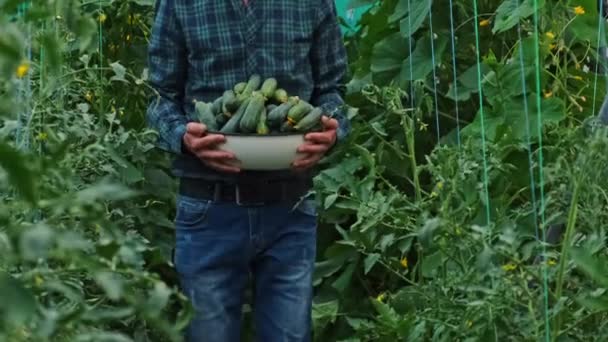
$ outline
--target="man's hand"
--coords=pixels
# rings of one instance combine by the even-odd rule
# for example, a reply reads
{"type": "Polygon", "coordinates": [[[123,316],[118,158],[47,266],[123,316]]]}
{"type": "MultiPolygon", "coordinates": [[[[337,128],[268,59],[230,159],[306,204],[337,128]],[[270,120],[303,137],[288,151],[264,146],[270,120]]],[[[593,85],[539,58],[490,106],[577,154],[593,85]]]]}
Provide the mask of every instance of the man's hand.
{"type": "Polygon", "coordinates": [[[239,168],[235,166],[236,159],[233,153],[228,152],[217,149],[217,145],[224,142],[226,138],[222,135],[216,134],[207,134],[207,128],[204,124],[196,123],[188,123],[186,133],[183,137],[183,143],[186,148],[194,154],[207,165],[217,170],[227,172],[236,173],[241,172],[239,168]]]}
{"type": "Polygon", "coordinates": [[[337,137],[338,121],[335,119],[331,119],[326,116],[322,116],[322,123],[324,128],[323,132],[308,133],[305,137],[305,143],[298,148],[298,152],[307,154],[293,162],[294,168],[300,170],[307,169],[316,165],[329,149],[335,144],[337,137]]]}

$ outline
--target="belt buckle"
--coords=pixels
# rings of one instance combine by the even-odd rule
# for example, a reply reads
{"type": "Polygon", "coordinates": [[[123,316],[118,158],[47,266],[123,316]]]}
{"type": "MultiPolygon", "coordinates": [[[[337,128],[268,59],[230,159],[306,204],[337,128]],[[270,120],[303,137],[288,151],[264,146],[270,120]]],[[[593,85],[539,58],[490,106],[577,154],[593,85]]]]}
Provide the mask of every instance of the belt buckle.
{"type": "MultiPolygon", "coordinates": [[[[243,192],[243,186],[239,184],[236,184],[235,189],[236,204],[239,206],[261,206],[266,203],[262,200],[250,200],[251,196],[246,192],[248,191],[243,192]]],[[[253,187],[249,186],[249,194],[251,191],[252,187],[256,193],[260,194],[260,189],[253,187]]]]}

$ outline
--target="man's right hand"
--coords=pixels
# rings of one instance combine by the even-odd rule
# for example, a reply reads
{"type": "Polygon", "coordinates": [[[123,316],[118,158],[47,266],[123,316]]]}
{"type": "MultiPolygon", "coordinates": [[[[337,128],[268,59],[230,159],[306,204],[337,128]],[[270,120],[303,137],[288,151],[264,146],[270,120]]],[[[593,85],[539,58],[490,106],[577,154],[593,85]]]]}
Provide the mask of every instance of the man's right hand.
{"type": "Polygon", "coordinates": [[[237,161],[233,153],[224,151],[217,149],[217,145],[225,141],[225,136],[217,134],[207,134],[207,127],[203,124],[191,122],[187,124],[187,129],[182,140],[185,147],[207,165],[217,170],[226,172],[235,173],[241,172],[239,167],[235,166],[237,161]]]}

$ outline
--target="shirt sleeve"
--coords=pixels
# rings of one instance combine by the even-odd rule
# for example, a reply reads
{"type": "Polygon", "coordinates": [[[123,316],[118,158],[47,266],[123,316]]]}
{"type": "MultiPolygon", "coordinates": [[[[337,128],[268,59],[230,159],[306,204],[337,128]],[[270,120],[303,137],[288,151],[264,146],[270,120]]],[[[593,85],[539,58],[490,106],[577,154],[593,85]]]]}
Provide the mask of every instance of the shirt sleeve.
{"type": "Polygon", "coordinates": [[[343,105],[344,87],[342,83],[345,78],[347,70],[347,57],[338,20],[336,7],[333,0],[322,0],[317,12],[317,24],[313,39],[313,43],[311,51],[311,61],[315,85],[312,99],[313,105],[322,107],[326,113],[332,115],[339,123],[337,138],[340,143],[350,131],[351,127],[343,105]]]}
{"type": "Polygon", "coordinates": [[[156,12],[148,52],[149,73],[150,77],[149,81],[151,86],[158,92],[158,96],[154,96],[148,108],[146,115],[147,122],[150,127],[158,132],[159,136],[157,146],[165,151],[179,154],[183,153],[182,146],[182,141],[188,121],[182,106],[185,90],[184,91],[187,67],[186,54],[186,44],[174,10],[174,0],[157,0],[156,12]]]}

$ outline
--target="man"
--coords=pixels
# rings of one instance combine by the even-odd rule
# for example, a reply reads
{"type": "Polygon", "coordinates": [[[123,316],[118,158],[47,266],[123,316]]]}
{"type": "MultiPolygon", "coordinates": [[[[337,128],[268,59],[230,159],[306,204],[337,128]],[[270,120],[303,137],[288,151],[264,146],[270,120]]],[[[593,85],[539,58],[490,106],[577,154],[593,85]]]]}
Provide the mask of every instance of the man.
{"type": "Polygon", "coordinates": [[[183,290],[195,307],[195,316],[187,331],[187,341],[205,342],[209,341],[228,342],[240,340],[243,292],[251,274],[253,286],[255,331],[259,341],[309,341],[311,337],[312,276],[316,250],[316,211],[312,199],[300,200],[311,189],[314,166],[335,144],[343,139],[350,129],[348,121],[340,108],[343,103],[340,84],[346,72],[346,56],[333,0],[158,0],[149,51],[150,81],[161,96],[150,105],[147,115],[149,124],[160,133],[159,147],[176,155],[172,170],[180,180],[176,219],[176,244],[174,260],[183,290]],[[295,161],[292,169],[272,172],[241,170],[234,166],[234,154],[215,149],[225,136],[207,133],[205,125],[192,122],[193,99],[210,102],[238,82],[244,81],[255,72],[264,78],[275,77],[288,92],[323,108],[328,115],[323,117],[323,132],[308,134],[299,150],[307,156],[295,161]]]}

